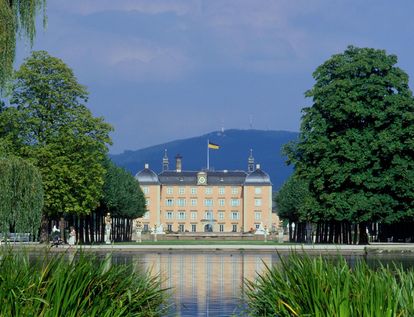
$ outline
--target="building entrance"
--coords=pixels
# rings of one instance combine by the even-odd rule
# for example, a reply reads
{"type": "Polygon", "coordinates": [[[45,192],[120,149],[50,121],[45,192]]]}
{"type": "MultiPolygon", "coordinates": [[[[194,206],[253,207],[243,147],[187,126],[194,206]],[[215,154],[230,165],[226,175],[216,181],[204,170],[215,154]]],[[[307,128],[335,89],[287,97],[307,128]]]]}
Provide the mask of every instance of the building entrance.
{"type": "Polygon", "coordinates": [[[213,232],[213,229],[211,224],[206,224],[204,227],[204,232],[213,232]]]}

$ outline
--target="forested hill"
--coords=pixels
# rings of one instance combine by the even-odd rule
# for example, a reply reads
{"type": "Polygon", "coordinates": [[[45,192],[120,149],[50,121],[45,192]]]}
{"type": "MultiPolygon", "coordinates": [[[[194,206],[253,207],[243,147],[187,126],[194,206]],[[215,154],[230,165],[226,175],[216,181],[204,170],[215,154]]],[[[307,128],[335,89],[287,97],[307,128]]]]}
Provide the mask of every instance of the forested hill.
{"type": "Polygon", "coordinates": [[[183,158],[183,170],[199,170],[207,167],[207,140],[220,146],[219,150],[210,149],[210,169],[221,170],[225,169],[230,170],[247,170],[247,163],[251,148],[252,149],[256,164],[260,164],[262,169],[270,175],[275,190],[280,187],[286,179],[292,172],[292,167],[286,166],[285,159],[282,155],[282,146],[290,141],[295,140],[298,136],[298,132],[251,130],[228,130],[224,132],[213,132],[202,136],[179,140],[174,141],[138,150],[134,151],[128,150],[121,154],[111,155],[112,160],[118,165],[124,167],[134,175],[140,170],[144,168],[144,164],[148,163],[151,169],[158,173],[162,170],[162,159],[166,148],[168,152],[170,170],[175,168],[175,158],[176,154],[180,154],[183,158]]]}

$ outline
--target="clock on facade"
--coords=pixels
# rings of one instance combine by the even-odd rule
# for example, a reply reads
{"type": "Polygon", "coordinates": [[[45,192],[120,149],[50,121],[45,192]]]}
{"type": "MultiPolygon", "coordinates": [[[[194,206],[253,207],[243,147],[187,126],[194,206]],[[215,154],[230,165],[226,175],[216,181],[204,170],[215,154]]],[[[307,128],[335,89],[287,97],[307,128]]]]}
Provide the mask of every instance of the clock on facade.
{"type": "Polygon", "coordinates": [[[197,183],[201,185],[205,185],[207,181],[207,179],[205,173],[199,173],[197,179],[197,183]]]}

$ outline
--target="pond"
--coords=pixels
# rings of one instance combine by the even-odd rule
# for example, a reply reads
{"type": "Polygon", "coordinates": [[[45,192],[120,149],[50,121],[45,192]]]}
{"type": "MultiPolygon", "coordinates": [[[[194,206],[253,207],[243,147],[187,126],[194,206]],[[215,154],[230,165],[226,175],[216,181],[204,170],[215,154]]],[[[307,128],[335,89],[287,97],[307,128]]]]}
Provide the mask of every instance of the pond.
{"type": "MultiPolygon", "coordinates": [[[[231,252],[217,251],[215,252],[156,252],[152,253],[134,252],[117,252],[112,254],[112,263],[115,265],[119,263],[131,264],[138,270],[149,270],[154,274],[160,274],[162,281],[162,287],[170,289],[172,307],[168,316],[241,316],[243,309],[243,292],[245,279],[254,279],[258,273],[263,272],[265,265],[271,266],[280,263],[279,255],[274,253],[258,252],[231,252]]],[[[366,257],[358,256],[348,256],[347,260],[352,263],[361,258],[367,260],[370,265],[377,265],[379,260],[382,263],[390,263],[395,260],[407,267],[414,266],[414,257],[400,256],[401,257],[383,255],[366,257]]]]}

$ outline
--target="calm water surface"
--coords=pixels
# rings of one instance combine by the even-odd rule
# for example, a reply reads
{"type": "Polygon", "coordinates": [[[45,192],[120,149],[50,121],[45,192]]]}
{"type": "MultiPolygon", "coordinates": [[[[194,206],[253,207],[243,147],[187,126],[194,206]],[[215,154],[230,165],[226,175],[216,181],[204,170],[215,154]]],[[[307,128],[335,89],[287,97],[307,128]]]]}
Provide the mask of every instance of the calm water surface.
{"type": "MultiPolygon", "coordinates": [[[[280,262],[278,254],[262,253],[258,252],[252,253],[216,251],[218,252],[181,253],[177,252],[145,253],[140,252],[134,253],[112,253],[112,264],[120,263],[131,264],[138,270],[149,270],[154,274],[160,274],[162,281],[162,286],[170,289],[172,307],[168,316],[243,316],[243,292],[245,279],[253,280],[259,273],[263,272],[265,265],[276,265],[280,262]]],[[[374,265],[380,261],[385,264],[395,260],[405,266],[414,266],[414,257],[394,256],[382,256],[364,257],[358,256],[346,257],[351,263],[362,258],[374,265]]]]}

